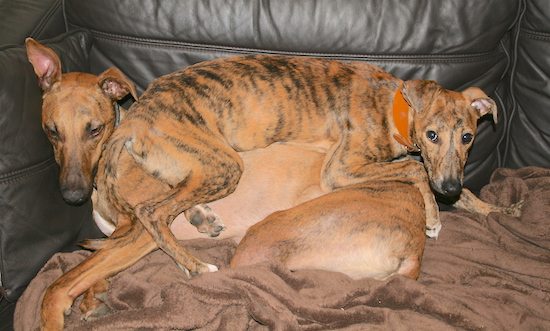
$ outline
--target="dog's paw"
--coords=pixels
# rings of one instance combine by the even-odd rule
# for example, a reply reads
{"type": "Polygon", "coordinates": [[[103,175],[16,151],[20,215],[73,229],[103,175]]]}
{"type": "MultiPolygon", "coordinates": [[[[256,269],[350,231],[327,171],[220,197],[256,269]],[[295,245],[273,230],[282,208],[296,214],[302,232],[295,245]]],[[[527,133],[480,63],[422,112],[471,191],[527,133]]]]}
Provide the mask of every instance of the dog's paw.
{"type": "Polygon", "coordinates": [[[522,201],[507,207],[503,207],[502,209],[502,213],[513,216],[514,217],[520,217],[522,212],[522,208],[524,203],[523,199],[522,201]]]}
{"type": "Polygon", "coordinates": [[[440,222],[435,225],[430,227],[429,225],[426,229],[426,234],[429,238],[433,238],[437,239],[440,231],[442,227],[442,225],[440,222]]]}
{"type": "Polygon", "coordinates": [[[192,277],[202,273],[209,272],[215,272],[219,270],[217,266],[211,264],[205,263],[192,272],[191,272],[185,267],[179,263],[177,263],[179,267],[183,270],[188,278],[192,278],[192,277]]]}
{"type": "Polygon", "coordinates": [[[201,204],[193,207],[185,211],[185,215],[190,223],[197,228],[200,233],[205,233],[212,237],[218,237],[225,227],[221,219],[209,206],[205,204],[201,204]]]}
{"type": "Polygon", "coordinates": [[[107,292],[102,292],[100,293],[89,290],[84,296],[83,300],[79,307],[82,313],[81,319],[89,321],[99,317],[107,315],[110,311],[110,307],[106,304],[107,292]]]}

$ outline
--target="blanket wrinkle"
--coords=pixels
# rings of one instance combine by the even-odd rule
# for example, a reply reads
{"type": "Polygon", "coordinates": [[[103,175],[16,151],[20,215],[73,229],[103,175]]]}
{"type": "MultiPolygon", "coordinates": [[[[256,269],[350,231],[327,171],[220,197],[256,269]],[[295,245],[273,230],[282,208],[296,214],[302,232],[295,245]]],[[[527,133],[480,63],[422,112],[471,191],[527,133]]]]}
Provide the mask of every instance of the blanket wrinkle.
{"type": "MultiPolygon", "coordinates": [[[[459,210],[441,213],[443,228],[438,239],[427,239],[420,277],[415,281],[402,276],[391,277],[384,281],[370,279],[354,280],[341,273],[319,270],[288,271],[280,262],[271,261],[248,267],[228,268],[236,244],[230,240],[205,239],[181,242],[185,247],[203,261],[217,265],[221,270],[188,279],[175,263],[161,251],[153,252],[128,269],[111,277],[107,300],[111,313],[90,321],[80,321],[79,297],[70,315],[66,317],[66,330],[249,330],[254,331],[277,330],[440,330],[546,330],[550,324],[550,169],[529,167],[520,169],[499,169],[494,172],[490,183],[482,189],[481,196],[484,201],[504,206],[525,200],[520,219],[494,212],[486,217],[459,210]]],[[[17,304],[14,325],[17,331],[38,330],[39,303],[47,286],[91,253],[84,251],[55,254],[31,283],[17,304]]]]}

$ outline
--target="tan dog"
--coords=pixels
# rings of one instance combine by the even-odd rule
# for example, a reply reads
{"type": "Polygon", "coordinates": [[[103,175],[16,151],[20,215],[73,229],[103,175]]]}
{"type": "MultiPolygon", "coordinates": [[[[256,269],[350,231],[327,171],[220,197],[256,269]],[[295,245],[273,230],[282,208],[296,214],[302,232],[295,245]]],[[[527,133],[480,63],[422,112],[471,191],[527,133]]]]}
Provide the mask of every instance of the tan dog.
{"type": "MultiPolygon", "coordinates": [[[[433,188],[443,194],[458,194],[461,188],[463,168],[478,118],[486,113],[495,112],[494,104],[480,89],[469,89],[461,93],[443,90],[434,82],[418,80],[405,82],[401,88],[408,105],[405,121],[412,128],[400,134],[392,118],[392,102],[402,82],[373,66],[312,59],[270,56],[228,58],[201,64],[156,80],[138,102],[134,104],[108,144],[98,172],[97,182],[100,202],[106,205],[107,214],[116,216],[117,229],[107,241],[93,244],[98,250],[88,259],[56,281],[46,292],[42,308],[43,329],[60,329],[63,325],[63,312],[69,309],[74,299],[94,284],[127,267],[159,246],[192,274],[216,269],[193,257],[178,244],[169,226],[176,215],[196,205],[221,198],[234,190],[242,173],[243,162],[237,153],[264,147],[279,141],[325,151],[327,155],[323,163],[321,174],[322,192],[374,178],[373,163],[396,159],[407,154],[407,148],[393,139],[391,135],[411,136],[412,141],[422,149],[433,188]],[[138,178],[150,178],[141,190],[128,190],[138,178]]],[[[428,233],[434,237],[440,229],[437,209],[427,210],[428,233]]],[[[484,212],[502,210],[481,204],[478,200],[466,199],[471,202],[465,207],[484,212]]],[[[399,176],[400,166],[388,165],[382,178],[399,176]]],[[[425,189],[422,193],[427,206],[434,206],[432,193],[425,189]]],[[[469,190],[462,193],[470,196],[469,190]]]]}
{"type": "MultiPolygon", "coordinates": [[[[383,280],[395,274],[402,274],[414,279],[418,279],[426,238],[425,233],[426,215],[423,197],[417,187],[428,185],[427,175],[422,165],[414,160],[401,162],[403,178],[391,178],[369,181],[343,188],[285,211],[276,212],[249,229],[237,248],[231,262],[231,267],[249,265],[273,259],[280,261],[292,270],[307,269],[321,269],[342,272],[355,279],[370,277],[383,280]]],[[[379,169],[383,172],[383,163],[379,169]]]]}
{"type": "Polygon", "coordinates": [[[129,93],[137,100],[137,94],[134,83],[130,80],[116,68],[110,68],[98,76],[86,73],[67,73],[62,76],[61,63],[57,55],[49,48],[43,46],[29,37],[26,42],[28,57],[39,79],[39,84],[43,92],[42,121],[43,129],[54,148],[55,158],[61,169],[60,178],[60,185],[63,197],[69,204],[80,204],[89,199],[93,188],[93,180],[104,145],[114,130],[120,115],[115,109],[116,101],[121,99],[129,93]]]}

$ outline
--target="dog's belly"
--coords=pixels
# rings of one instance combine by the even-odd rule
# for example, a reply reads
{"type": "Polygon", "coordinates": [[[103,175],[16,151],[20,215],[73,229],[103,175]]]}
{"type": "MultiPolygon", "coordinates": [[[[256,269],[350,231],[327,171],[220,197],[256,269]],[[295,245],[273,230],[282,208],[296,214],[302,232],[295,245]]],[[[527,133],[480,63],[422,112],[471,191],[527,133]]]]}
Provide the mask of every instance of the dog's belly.
{"type": "MultiPolygon", "coordinates": [[[[243,159],[245,168],[238,186],[233,194],[208,204],[221,218],[227,228],[215,239],[222,239],[231,238],[238,242],[250,226],[262,220],[273,212],[290,208],[303,201],[308,200],[320,194],[319,184],[322,164],[325,154],[293,145],[276,143],[264,148],[240,154],[243,159]]],[[[199,238],[205,238],[206,235],[199,233],[196,227],[190,224],[182,212],[172,223],[171,229],[177,239],[181,240],[199,238]]]]}

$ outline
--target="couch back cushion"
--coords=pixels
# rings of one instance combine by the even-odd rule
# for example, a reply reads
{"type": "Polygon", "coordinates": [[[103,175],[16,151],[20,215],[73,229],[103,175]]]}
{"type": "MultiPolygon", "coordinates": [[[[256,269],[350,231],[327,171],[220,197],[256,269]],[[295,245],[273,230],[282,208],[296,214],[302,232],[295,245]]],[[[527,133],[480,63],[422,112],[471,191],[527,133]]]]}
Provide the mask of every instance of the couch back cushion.
{"type": "Polygon", "coordinates": [[[15,44],[22,44],[26,37],[32,37],[37,40],[56,37],[66,31],[66,27],[64,23],[63,14],[62,0],[18,0],[8,2],[4,0],[1,4],[0,17],[0,45],[15,44]]]}
{"type": "Polygon", "coordinates": [[[550,168],[550,87],[549,83],[550,79],[550,7],[547,0],[532,0],[526,2],[526,9],[519,32],[517,54],[517,61],[512,82],[516,106],[511,114],[511,118],[507,144],[504,150],[506,154],[506,167],[517,168],[527,165],[532,165],[550,168]]]}
{"type": "MultiPolygon", "coordinates": [[[[86,27],[93,30],[94,44],[91,55],[91,71],[98,73],[110,66],[117,66],[139,85],[141,92],[156,77],[178,70],[196,62],[238,54],[271,53],[305,55],[351,61],[363,61],[375,64],[402,79],[424,78],[436,80],[447,89],[460,90],[476,85],[497,100],[500,114],[508,112],[511,105],[503,103],[496,90],[508,91],[502,79],[510,65],[509,30],[516,22],[520,0],[455,1],[425,0],[419,1],[339,0],[273,0],[269,1],[243,0],[226,1],[180,0],[95,0],[89,1],[67,0],[66,10],[69,23],[74,27],[86,27]]],[[[504,121],[494,126],[490,119],[482,121],[477,139],[467,166],[466,185],[476,190],[487,182],[490,174],[501,162],[497,147],[504,132],[504,121]]]]}

